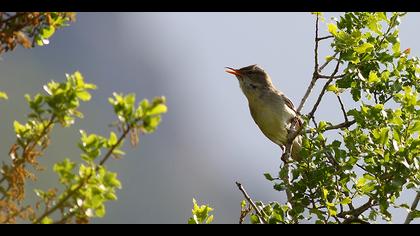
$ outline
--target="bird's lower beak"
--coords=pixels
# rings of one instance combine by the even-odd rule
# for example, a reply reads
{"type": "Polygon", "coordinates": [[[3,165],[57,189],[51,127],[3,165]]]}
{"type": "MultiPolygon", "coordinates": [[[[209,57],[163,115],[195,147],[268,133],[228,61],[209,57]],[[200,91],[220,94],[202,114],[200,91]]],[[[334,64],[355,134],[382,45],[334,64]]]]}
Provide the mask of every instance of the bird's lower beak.
{"type": "Polygon", "coordinates": [[[226,72],[237,76],[240,76],[241,74],[239,71],[239,70],[229,67],[224,67],[228,69],[227,71],[226,69],[226,72]]]}

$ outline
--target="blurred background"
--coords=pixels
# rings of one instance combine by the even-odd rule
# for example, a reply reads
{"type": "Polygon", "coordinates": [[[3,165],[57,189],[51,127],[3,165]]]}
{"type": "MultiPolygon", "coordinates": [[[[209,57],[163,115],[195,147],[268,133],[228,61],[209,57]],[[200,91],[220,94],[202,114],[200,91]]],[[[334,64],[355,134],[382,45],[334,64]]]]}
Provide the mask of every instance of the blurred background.
{"type": "MultiPolygon", "coordinates": [[[[57,126],[52,135],[52,144],[40,162],[48,168],[39,177],[38,182],[28,184],[43,189],[59,185],[50,165],[67,157],[79,161],[79,151],[76,145],[79,139],[79,129],[107,136],[110,130],[109,124],[115,120],[112,109],[107,99],[113,92],[136,93],[138,99],[164,95],[167,99],[169,110],[155,134],[140,137],[140,145],[134,149],[125,144],[127,155],[121,160],[112,160],[107,163],[110,170],[117,172],[123,186],[118,192],[118,201],[107,203],[107,215],[102,219],[93,219],[93,223],[185,223],[191,214],[192,198],[196,198],[199,204],[206,203],[214,208],[215,223],[237,223],[240,210],[240,202],[243,198],[234,181],[241,182],[253,198],[264,201],[282,201],[284,196],[272,188],[272,184],[264,178],[263,173],[268,172],[276,176],[280,163],[281,150],[262,135],[249,114],[246,98],[242,94],[235,78],[224,72],[224,67],[229,66],[238,68],[252,64],[259,64],[270,73],[275,85],[284,92],[297,107],[309,83],[313,71],[314,17],[308,13],[78,13],[77,21],[54,35],[49,45],[28,50],[20,48],[4,55],[0,64],[0,88],[9,94],[9,100],[0,102],[1,161],[8,160],[7,152],[15,139],[12,126],[14,119],[24,123],[28,110],[23,94],[42,92],[42,85],[51,80],[65,81],[65,74],[80,70],[86,80],[99,86],[90,102],[80,107],[86,118],[77,121],[71,129],[65,129],[57,126]]],[[[411,47],[411,55],[420,55],[418,23],[420,19],[420,13],[409,13],[402,21],[400,29],[401,49],[411,47]]],[[[334,97],[326,96],[323,100],[317,116],[318,120],[324,119],[336,123],[341,122],[342,117],[334,97]]],[[[322,41],[320,59],[333,53],[327,51],[330,42],[322,41]]],[[[395,211],[395,222],[402,222],[407,214],[403,211],[395,211]]],[[[306,113],[313,105],[315,96],[311,96],[302,112],[306,113]]],[[[320,36],[327,35],[325,24],[321,23],[320,36]]],[[[341,13],[327,13],[324,17],[339,16],[341,13]]],[[[414,195],[409,193],[405,196],[411,201],[414,195]]],[[[319,84],[314,92],[319,91],[319,84]]]]}

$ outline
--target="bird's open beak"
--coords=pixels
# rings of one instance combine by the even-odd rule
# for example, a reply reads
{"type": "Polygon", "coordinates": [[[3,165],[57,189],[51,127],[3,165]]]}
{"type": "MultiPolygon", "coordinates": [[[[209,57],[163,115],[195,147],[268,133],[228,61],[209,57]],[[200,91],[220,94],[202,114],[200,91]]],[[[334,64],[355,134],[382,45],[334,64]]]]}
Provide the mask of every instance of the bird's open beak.
{"type": "Polygon", "coordinates": [[[228,69],[227,71],[226,69],[226,72],[237,76],[240,76],[241,74],[239,70],[229,67],[224,67],[228,69]]]}

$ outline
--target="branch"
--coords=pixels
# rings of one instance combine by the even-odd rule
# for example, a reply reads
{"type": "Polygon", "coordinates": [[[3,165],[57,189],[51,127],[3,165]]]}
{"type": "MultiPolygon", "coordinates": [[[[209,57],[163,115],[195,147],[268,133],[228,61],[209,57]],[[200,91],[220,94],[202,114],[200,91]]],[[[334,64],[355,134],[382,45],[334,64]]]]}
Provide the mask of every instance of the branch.
{"type": "MultiPolygon", "coordinates": [[[[40,135],[35,139],[29,148],[27,148],[26,144],[23,148],[22,159],[18,160],[14,163],[13,168],[9,171],[11,172],[15,171],[16,168],[25,163],[26,159],[25,158],[28,154],[32,152],[36,145],[44,136],[48,135],[48,133],[50,129],[50,127],[54,124],[56,116],[53,114],[52,114],[49,120],[49,121],[42,131],[40,135]]],[[[5,179],[6,181],[6,177],[3,172],[3,176],[0,180],[0,185],[5,179]]]]}
{"type": "Polygon", "coordinates": [[[237,182],[235,182],[240,191],[241,191],[245,198],[251,206],[252,206],[256,213],[261,223],[267,224],[267,222],[264,217],[262,212],[260,210],[255,204],[251,198],[249,196],[243,187],[241,183],[237,182]]]}
{"type": "Polygon", "coordinates": [[[297,109],[297,113],[300,113],[308,97],[316,83],[317,77],[319,75],[319,71],[318,66],[319,68],[318,59],[318,30],[319,20],[319,16],[317,15],[316,21],[315,40],[314,38],[315,43],[314,56],[314,71],[310,84],[307,89],[304,96],[301,101],[297,109]]]}
{"type": "MultiPolygon", "coordinates": [[[[36,224],[41,222],[43,218],[53,213],[57,210],[61,208],[66,202],[69,199],[81,189],[86,183],[90,178],[92,176],[92,172],[91,174],[81,181],[77,187],[69,192],[68,193],[67,195],[58,202],[51,208],[35,220],[34,223],[36,224]]],[[[112,154],[113,150],[120,145],[122,141],[126,136],[129,132],[133,126],[129,126],[120,137],[115,145],[110,148],[95,170],[98,171],[99,167],[104,165],[104,164],[112,154]]]]}
{"type": "Polygon", "coordinates": [[[362,220],[356,217],[351,217],[347,219],[342,222],[342,224],[358,223],[363,224],[370,224],[369,222],[362,220]]]}
{"type": "Polygon", "coordinates": [[[344,105],[339,94],[336,94],[338,100],[340,104],[341,110],[342,110],[345,121],[348,122],[348,119],[344,105]]]}
{"type": "Polygon", "coordinates": [[[334,38],[334,36],[332,35],[328,35],[330,36],[326,36],[317,38],[317,41],[326,40],[324,39],[334,38]]]}
{"type": "Polygon", "coordinates": [[[337,217],[349,219],[345,216],[350,216],[350,218],[356,218],[371,207],[372,207],[374,203],[372,199],[369,199],[368,202],[367,202],[361,206],[352,210],[351,210],[337,214],[337,217]]]}
{"type": "Polygon", "coordinates": [[[247,207],[249,208],[241,209],[239,220],[239,224],[243,224],[245,217],[252,211],[252,207],[250,206],[247,207]]]}
{"type": "Polygon", "coordinates": [[[334,70],[330,77],[330,78],[326,83],[323,88],[313,108],[309,114],[309,118],[312,118],[318,107],[321,101],[323,96],[325,93],[327,88],[332,81],[334,76],[335,76],[338,71],[340,65],[340,61],[338,61],[334,70]]]}
{"type": "MultiPolygon", "coordinates": [[[[329,60],[327,61],[322,65],[319,67],[319,72],[320,72],[333,60],[329,60]]],[[[331,57],[335,58],[335,56],[337,56],[339,52],[335,52],[333,56],[331,57]]]]}
{"type": "Polygon", "coordinates": [[[416,210],[418,204],[420,199],[420,191],[418,191],[416,196],[410,208],[410,211],[406,218],[406,219],[404,223],[405,224],[410,224],[411,222],[414,218],[412,216],[412,211],[416,210]]]}
{"type": "Polygon", "coordinates": [[[333,78],[331,79],[337,79],[342,78],[346,75],[344,74],[337,75],[335,76],[331,76],[318,74],[318,76],[316,76],[320,79],[329,79],[333,78]]]}

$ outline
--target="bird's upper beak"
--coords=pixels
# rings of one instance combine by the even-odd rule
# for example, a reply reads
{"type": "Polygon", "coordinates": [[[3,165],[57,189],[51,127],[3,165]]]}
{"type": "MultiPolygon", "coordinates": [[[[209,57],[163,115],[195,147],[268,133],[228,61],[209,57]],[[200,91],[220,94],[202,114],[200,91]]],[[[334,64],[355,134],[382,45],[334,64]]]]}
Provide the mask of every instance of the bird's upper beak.
{"type": "Polygon", "coordinates": [[[224,67],[228,69],[227,71],[226,69],[226,72],[237,76],[240,76],[241,74],[239,70],[229,67],[224,67]]]}

